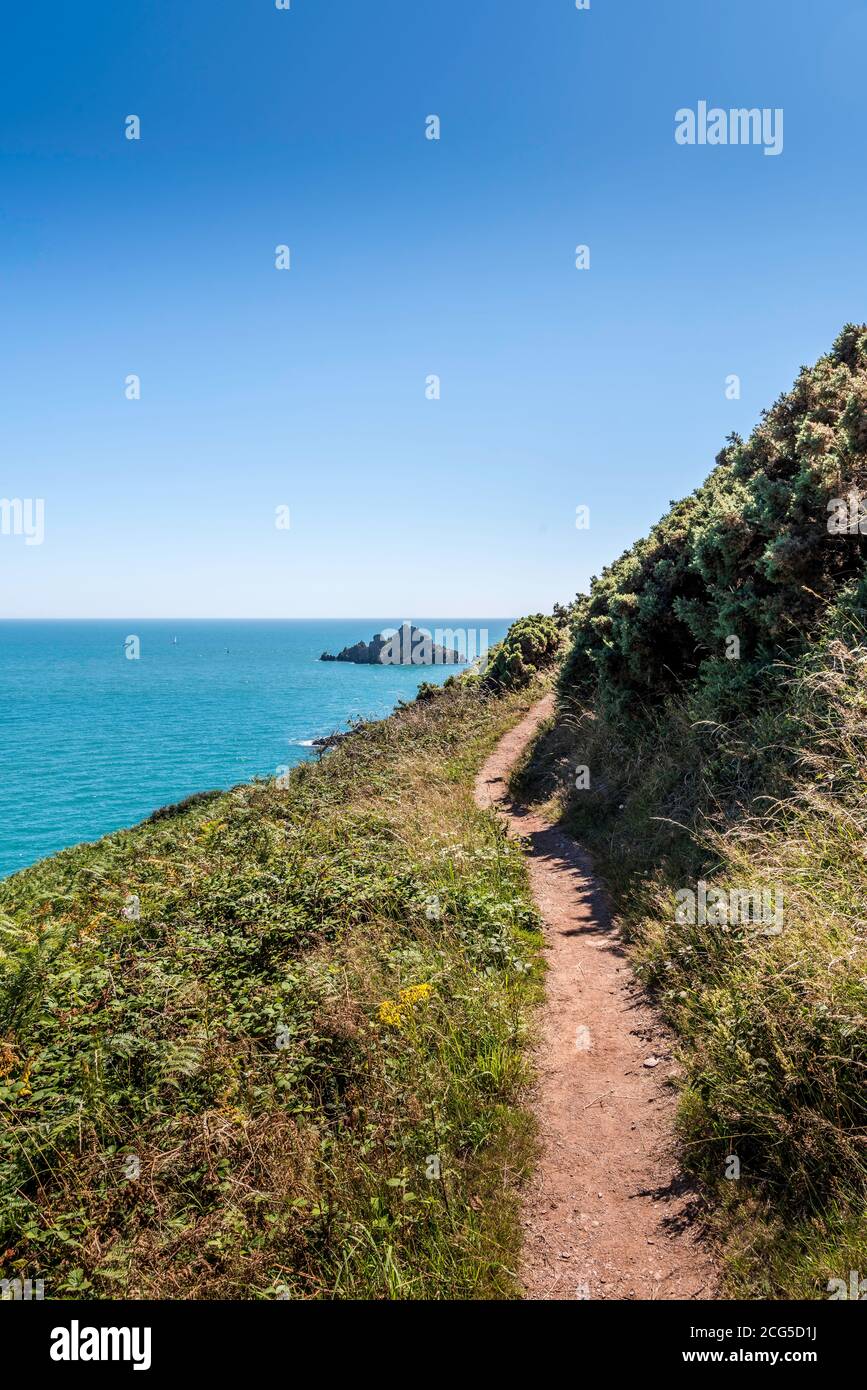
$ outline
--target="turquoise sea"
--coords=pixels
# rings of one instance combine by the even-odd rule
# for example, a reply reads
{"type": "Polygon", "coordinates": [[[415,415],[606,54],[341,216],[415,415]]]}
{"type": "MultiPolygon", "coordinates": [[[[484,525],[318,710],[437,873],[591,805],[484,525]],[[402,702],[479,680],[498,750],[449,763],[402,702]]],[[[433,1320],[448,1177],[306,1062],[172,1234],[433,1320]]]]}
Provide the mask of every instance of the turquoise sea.
{"type": "MultiPolygon", "coordinates": [[[[182,621],[164,620],[0,621],[0,877],[8,875],[58,850],[136,823],[161,806],[200,790],[227,788],[257,776],[270,776],[315,754],[309,741],[344,727],[354,717],[383,717],[402,699],[412,699],[422,678],[441,682],[461,667],[368,667],[318,661],[323,649],[333,652],[401,623],[401,618],[341,620],[182,621]],[[140,658],[128,659],[129,637],[140,640],[140,658]]],[[[430,619],[413,617],[411,621],[423,629],[487,630],[490,645],[505,635],[508,619],[430,619]]]]}

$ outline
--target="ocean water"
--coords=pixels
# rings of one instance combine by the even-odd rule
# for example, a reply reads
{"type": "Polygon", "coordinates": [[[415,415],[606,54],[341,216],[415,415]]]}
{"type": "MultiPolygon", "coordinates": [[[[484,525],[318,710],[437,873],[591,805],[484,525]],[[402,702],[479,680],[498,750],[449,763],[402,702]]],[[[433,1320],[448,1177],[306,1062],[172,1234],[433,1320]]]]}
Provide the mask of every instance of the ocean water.
{"type": "MultiPolygon", "coordinates": [[[[159,807],[199,791],[232,786],[256,776],[270,776],[315,754],[308,741],[346,727],[351,717],[384,717],[402,699],[412,699],[422,678],[440,683],[462,667],[371,667],[319,662],[319,656],[400,625],[400,619],[263,621],[0,621],[0,878],[58,850],[136,823],[159,807]],[[139,659],[126,656],[129,637],[140,639],[139,659]]],[[[413,619],[417,627],[487,631],[490,645],[505,635],[507,619],[413,619]]]]}

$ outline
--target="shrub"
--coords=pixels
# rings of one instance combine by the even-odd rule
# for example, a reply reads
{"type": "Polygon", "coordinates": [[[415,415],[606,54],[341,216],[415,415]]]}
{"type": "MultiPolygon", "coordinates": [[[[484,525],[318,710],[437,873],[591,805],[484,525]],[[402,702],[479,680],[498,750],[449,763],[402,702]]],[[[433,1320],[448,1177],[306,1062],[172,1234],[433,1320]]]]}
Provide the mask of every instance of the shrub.
{"type": "Polygon", "coordinates": [[[847,326],[813,368],[802,368],[794,387],[769,410],[746,443],[732,435],[706,482],[689,497],[675,504],[653,530],[592,582],[590,595],[578,598],[571,649],[559,685],[564,705],[576,705],[593,692],[615,709],[636,710],[688,682],[709,687],[716,712],[726,715],[768,688],[757,680],[779,657],[797,657],[816,633],[830,603],[842,600],[854,611],[864,606],[866,536],[828,533],[830,499],[867,492],[867,327],[847,326]],[[726,659],[730,638],[739,642],[739,660],[726,659]]]}
{"type": "Polygon", "coordinates": [[[483,683],[488,689],[517,689],[527,685],[535,674],[553,661],[560,648],[561,636],[556,620],[540,613],[517,620],[510,628],[503,641],[492,650],[483,683]]]}

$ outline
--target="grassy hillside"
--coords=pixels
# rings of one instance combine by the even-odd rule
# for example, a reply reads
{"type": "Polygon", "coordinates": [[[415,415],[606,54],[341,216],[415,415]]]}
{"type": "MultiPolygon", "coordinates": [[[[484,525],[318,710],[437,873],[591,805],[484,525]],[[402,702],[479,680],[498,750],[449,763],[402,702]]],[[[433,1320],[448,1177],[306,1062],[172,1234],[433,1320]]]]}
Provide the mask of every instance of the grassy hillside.
{"type": "Polygon", "coordinates": [[[849,326],[822,359],[769,411],[747,443],[732,439],[706,482],[599,578],[575,606],[573,643],[559,682],[559,716],[516,779],[526,795],[555,801],[575,834],[593,851],[637,963],[681,1040],[686,1081],[679,1110],[684,1159],[714,1196],[732,1291],[752,1297],[827,1297],[827,1281],[867,1267],[867,639],[865,631],[865,536],[848,526],[849,495],[867,489],[867,329],[849,326]],[[683,896],[703,882],[729,895],[703,920],[691,921],[683,896]],[[768,892],[774,915],[758,916],[754,892],[768,892]]]}
{"type": "Polygon", "coordinates": [[[520,854],[472,801],[472,777],[483,755],[538,694],[529,688],[500,697],[459,685],[361,729],[318,764],[295,769],[286,786],[261,782],[171,808],[143,825],[48,859],[0,885],[0,1277],[43,1278],[46,1296],[187,1298],[510,1297],[518,1240],[515,1191],[533,1153],[532,1124],[521,1104],[528,1011],[538,989],[537,928],[520,854]]]}
{"type": "MultiPolygon", "coordinates": [[[[472,776],[485,753],[539,694],[539,673],[558,653],[565,610],[516,623],[484,674],[464,675],[342,743],[319,765],[296,769],[285,787],[266,782],[196,799],[137,828],[52,858],[0,886],[0,1254],[0,1277],[44,1278],[47,1296],[510,1298],[519,1243],[516,1191],[533,1155],[532,1125],[522,1105],[529,1010],[538,993],[537,925],[519,853],[472,803],[472,776]]],[[[851,327],[765,416],[748,441],[731,438],[706,483],[609,568],[571,608],[572,640],[558,680],[558,714],[514,779],[523,797],[549,802],[593,853],[637,965],[679,1038],[684,1079],[678,1118],[684,1163],[701,1179],[727,1264],[728,1290],[749,1297],[826,1297],[829,1280],[867,1271],[867,526],[859,500],[867,491],[867,328],[851,327]],[[689,914],[690,893],[712,908],[689,914]]]]}

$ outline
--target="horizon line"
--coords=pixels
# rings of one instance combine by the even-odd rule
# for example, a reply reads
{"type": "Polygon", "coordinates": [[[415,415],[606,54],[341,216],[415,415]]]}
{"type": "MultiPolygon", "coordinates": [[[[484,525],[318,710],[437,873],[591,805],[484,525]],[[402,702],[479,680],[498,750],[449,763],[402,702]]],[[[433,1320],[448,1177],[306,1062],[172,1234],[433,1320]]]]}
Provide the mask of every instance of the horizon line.
{"type": "MultiPolygon", "coordinates": [[[[104,616],[100,615],[66,616],[43,615],[39,616],[0,616],[0,622],[82,622],[86,621],[109,622],[303,622],[334,621],[352,622],[383,621],[382,616],[370,615],[357,616],[347,615],[323,615],[308,617],[281,617],[248,615],[240,616],[219,616],[215,617],[195,616],[178,617],[170,615],[134,616],[104,616]]],[[[513,621],[512,616],[482,614],[487,621],[513,621]]],[[[420,619],[427,615],[418,615],[420,619]]],[[[401,621],[413,621],[406,618],[401,621]]]]}

